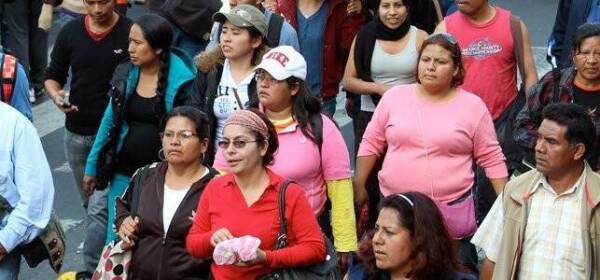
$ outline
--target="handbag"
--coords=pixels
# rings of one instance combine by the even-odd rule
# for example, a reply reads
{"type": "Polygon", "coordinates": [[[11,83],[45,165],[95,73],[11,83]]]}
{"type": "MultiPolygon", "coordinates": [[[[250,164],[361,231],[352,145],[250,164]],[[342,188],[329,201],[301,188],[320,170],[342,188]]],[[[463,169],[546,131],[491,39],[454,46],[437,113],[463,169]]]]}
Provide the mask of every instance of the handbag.
{"type": "MultiPolygon", "coordinates": [[[[49,222],[41,234],[28,244],[20,245],[22,255],[26,261],[29,267],[33,268],[46,259],[49,259],[49,264],[53,270],[57,273],[59,272],[62,266],[66,249],[65,235],[59,219],[54,210],[52,210],[49,222]]],[[[0,196],[0,219],[11,212],[14,209],[4,197],[0,196]]]]}
{"type": "MultiPolygon", "coordinates": [[[[297,268],[285,268],[277,269],[267,275],[261,277],[260,280],[337,280],[342,279],[342,274],[338,267],[338,258],[333,244],[330,239],[325,236],[324,237],[326,248],[326,257],[323,263],[297,268]]],[[[289,184],[294,181],[287,180],[282,183],[279,191],[278,210],[279,214],[280,228],[275,246],[275,250],[284,248],[288,245],[287,228],[287,221],[285,217],[285,192],[289,184]]]]}
{"type": "Polygon", "coordinates": [[[475,213],[475,207],[474,198],[470,190],[466,195],[453,202],[445,203],[434,200],[444,219],[447,228],[452,238],[456,240],[459,240],[473,235],[477,228],[475,213]]]}
{"type": "MultiPolygon", "coordinates": [[[[127,279],[130,274],[132,255],[132,249],[135,244],[124,240],[114,240],[110,242],[103,248],[99,262],[91,280],[102,280],[127,279]]],[[[137,211],[141,194],[143,188],[142,183],[146,177],[149,169],[148,166],[144,166],[134,173],[135,180],[134,187],[134,191],[131,204],[132,215],[135,216],[137,211]]]]}

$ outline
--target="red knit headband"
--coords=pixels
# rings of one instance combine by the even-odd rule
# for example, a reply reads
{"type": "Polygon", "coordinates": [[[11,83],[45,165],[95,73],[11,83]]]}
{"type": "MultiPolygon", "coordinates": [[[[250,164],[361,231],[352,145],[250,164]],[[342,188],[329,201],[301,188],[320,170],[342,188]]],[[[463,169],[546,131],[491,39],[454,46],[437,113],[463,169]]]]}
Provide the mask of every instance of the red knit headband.
{"type": "Polygon", "coordinates": [[[267,126],[263,119],[256,114],[248,110],[238,110],[230,114],[223,127],[230,125],[238,125],[243,126],[257,132],[262,135],[265,140],[268,140],[269,134],[267,126]]]}

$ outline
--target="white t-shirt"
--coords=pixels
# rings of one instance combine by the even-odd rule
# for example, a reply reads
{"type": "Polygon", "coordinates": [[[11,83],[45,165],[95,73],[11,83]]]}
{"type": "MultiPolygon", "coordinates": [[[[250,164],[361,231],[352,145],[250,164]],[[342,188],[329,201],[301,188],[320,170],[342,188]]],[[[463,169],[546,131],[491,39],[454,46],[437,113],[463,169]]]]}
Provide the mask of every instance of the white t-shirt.
{"type": "MultiPolygon", "coordinates": [[[[185,197],[190,188],[189,185],[187,188],[179,190],[175,190],[164,184],[164,197],[162,213],[163,217],[163,226],[165,234],[167,233],[172,220],[176,211],[181,203],[185,197]]],[[[205,177],[209,173],[209,169],[207,167],[204,173],[201,178],[205,177]]]]}
{"type": "Polygon", "coordinates": [[[223,71],[217,91],[217,97],[215,98],[213,108],[214,114],[217,120],[217,125],[215,139],[215,152],[218,147],[218,143],[222,138],[224,124],[226,120],[233,111],[244,109],[248,107],[249,96],[248,91],[249,91],[248,87],[254,77],[254,73],[251,73],[238,84],[236,84],[232,76],[230,68],[229,61],[226,59],[224,63],[223,71]]]}

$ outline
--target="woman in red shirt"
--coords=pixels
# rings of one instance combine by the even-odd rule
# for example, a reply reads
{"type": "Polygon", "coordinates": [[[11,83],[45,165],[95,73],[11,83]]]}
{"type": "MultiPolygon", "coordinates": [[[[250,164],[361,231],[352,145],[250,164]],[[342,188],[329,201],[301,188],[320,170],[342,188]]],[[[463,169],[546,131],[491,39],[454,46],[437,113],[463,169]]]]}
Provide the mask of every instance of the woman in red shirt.
{"type": "Polygon", "coordinates": [[[265,167],[270,164],[278,147],[277,135],[273,126],[264,115],[253,109],[233,112],[225,123],[222,140],[218,143],[230,167],[230,173],[215,179],[208,184],[201,197],[186,243],[188,252],[193,256],[199,258],[210,258],[216,246],[222,242],[245,236],[251,236],[261,240],[254,259],[244,261],[237,259],[233,265],[218,265],[214,262],[210,268],[214,279],[255,279],[260,276],[270,273],[272,269],[281,268],[301,267],[322,262],[325,258],[325,247],[323,238],[315,217],[301,188],[295,183],[290,184],[285,195],[285,215],[288,222],[288,246],[277,250],[273,250],[279,230],[278,203],[278,193],[283,179],[265,167]]]}

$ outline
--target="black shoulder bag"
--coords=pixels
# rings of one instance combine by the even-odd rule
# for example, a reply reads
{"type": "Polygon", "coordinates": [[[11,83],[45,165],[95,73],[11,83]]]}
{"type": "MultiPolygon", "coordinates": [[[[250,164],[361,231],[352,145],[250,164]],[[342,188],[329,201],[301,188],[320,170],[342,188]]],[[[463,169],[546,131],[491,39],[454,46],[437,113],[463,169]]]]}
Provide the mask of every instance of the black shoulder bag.
{"type": "MultiPolygon", "coordinates": [[[[326,248],[326,257],[323,263],[313,265],[305,267],[295,268],[283,268],[274,270],[273,272],[258,279],[261,280],[338,280],[343,278],[338,267],[338,259],[332,242],[325,236],[324,236],[326,248]]],[[[290,180],[285,180],[282,184],[279,191],[278,208],[280,224],[280,228],[277,240],[275,246],[275,250],[284,248],[288,245],[287,226],[287,221],[285,217],[285,193],[288,185],[294,181],[290,180]]]]}

